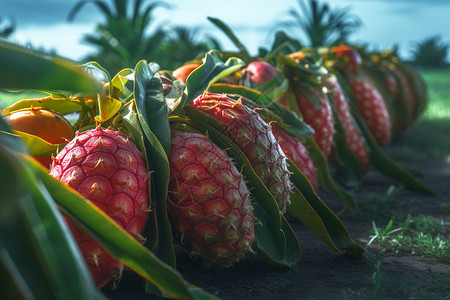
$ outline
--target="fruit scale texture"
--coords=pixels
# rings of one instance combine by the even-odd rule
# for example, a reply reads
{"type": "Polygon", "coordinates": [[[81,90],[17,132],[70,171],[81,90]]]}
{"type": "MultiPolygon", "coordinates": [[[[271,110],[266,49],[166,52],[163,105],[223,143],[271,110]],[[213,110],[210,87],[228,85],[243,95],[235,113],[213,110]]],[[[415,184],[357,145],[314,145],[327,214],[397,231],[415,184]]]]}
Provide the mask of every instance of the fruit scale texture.
{"type": "Polygon", "coordinates": [[[175,234],[180,242],[189,249],[192,257],[201,258],[206,266],[229,266],[236,262],[249,251],[254,240],[254,218],[249,191],[242,175],[238,170],[233,162],[220,147],[214,144],[205,136],[199,134],[173,130],[172,135],[172,148],[169,156],[170,172],[170,177],[168,193],[168,211],[175,234]]]}
{"type": "Polygon", "coordinates": [[[280,211],[284,213],[288,204],[292,188],[292,184],[289,178],[290,173],[287,167],[286,156],[274,136],[270,126],[262,119],[258,113],[245,105],[240,101],[235,101],[223,94],[203,93],[190,104],[219,121],[223,128],[223,132],[238,146],[247,157],[256,173],[272,194],[277,202],[280,211]]]}
{"type": "MultiPolygon", "coordinates": [[[[76,134],[75,138],[64,147],[54,159],[50,169],[50,175],[56,178],[79,192],[102,210],[128,232],[138,239],[143,240],[141,234],[146,223],[149,209],[149,173],[142,155],[130,139],[120,132],[101,128],[99,125],[97,128],[76,134]]],[[[121,263],[112,258],[95,240],[75,226],[70,220],[66,219],[71,229],[98,287],[102,287],[119,275],[122,268],[121,263]]]]}

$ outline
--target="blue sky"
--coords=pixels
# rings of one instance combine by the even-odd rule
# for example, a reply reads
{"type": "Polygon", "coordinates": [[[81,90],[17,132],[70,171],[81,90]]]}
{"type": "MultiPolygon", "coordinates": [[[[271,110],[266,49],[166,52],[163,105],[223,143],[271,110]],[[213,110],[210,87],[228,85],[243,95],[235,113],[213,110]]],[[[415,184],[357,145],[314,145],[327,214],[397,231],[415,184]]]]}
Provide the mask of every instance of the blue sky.
{"type": "MultiPolygon", "coordinates": [[[[450,43],[450,0],[327,0],[331,7],[347,7],[363,21],[363,27],[352,37],[352,41],[368,43],[374,49],[383,50],[395,44],[399,45],[401,55],[406,58],[410,55],[414,43],[435,35],[440,35],[446,43],[450,43]]],[[[217,38],[228,51],[235,49],[229,40],[211,23],[207,20],[207,16],[217,17],[229,25],[251,52],[255,54],[260,46],[270,46],[275,30],[274,25],[283,20],[287,20],[287,9],[292,8],[298,9],[297,0],[229,0],[223,1],[203,0],[179,1],[165,0],[173,5],[173,9],[158,8],[154,13],[155,20],[153,24],[163,26],[183,25],[198,28],[202,34],[211,35],[217,38]]],[[[94,30],[96,23],[102,21],[103,16],[95,6],[90,3],[84,6],[72,23],[67,21],[68,13],[79,0],[2,0],[0,6],[0,16],[4,22],[10,18],[14,18],[17,24],[16,29],[10,40],[23,44],[30,43],[34,46],[48,50],[55,49],[59,55],[76,60],[95,50],[81,42],[82,36],[94,30]]],[[[291,30],[288,34],[301,40],[303,37],[299,31],[291,30]]]]}

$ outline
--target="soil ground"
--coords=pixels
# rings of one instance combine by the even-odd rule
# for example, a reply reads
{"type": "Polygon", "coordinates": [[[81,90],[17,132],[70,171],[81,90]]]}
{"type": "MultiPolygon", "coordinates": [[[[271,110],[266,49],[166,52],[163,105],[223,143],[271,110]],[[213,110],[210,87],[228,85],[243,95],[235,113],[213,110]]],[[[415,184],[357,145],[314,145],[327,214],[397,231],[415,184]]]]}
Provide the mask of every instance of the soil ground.
{"type": "MultiPolygon", "coordinates": [[[[278,268],[267,264],[256,255],[249,255],[232,268],[206,270],[201,263],[190,259],[186,250],[177,247],[178,269],[187,281],[198,286],[222,299],[446,299],[450,299],[450,263],[436,260],[408,253],[380,253],[377,243],[373,243],[368,247],[367,254],[358,259],[338,256],[327,248],[300,223],[292,218],[288,218],[298,236],[302,247],[302,259],[294,268],[278,268]],[[433,289],[429,284],[430,280],[442,274],[447,280],[447,286],[441,285],[433,289]],[[376,274],[378,281],[373,279],[378,261],[380,267],[376,274]]],[[[412,161],[405,158],[396,158],[403,144],[394,142],[383,150],[390,156],[403,165],[416,169],[424,174],[417,178],[440,194],[432,196],[405,188],[394,200],[398,205],[394,205],[393,214],[401,215],[405,218],[409,213],[413,216],[424,215],[433,218],[444,218],[447,228],[450,223],[450,215],[444,213],[441,204],[450,202],[450,164],[443,158],[431,158],[424,161],[412,161]]],[[[145,295],[142,280],[130,272],[126,272],[117,289],[113,291],[110,287],[104,288],[104,293],[111,299],[157,299],[153,296],[145,295]]],[[[382,174],[372,167],[364,178],[364,184],[354,193],[357,203],[371,194],[384,195],[391,185],[399,185],[396,181],[382,174]]],[[[371,218],[359,214],[354,218],[345,212],[340,217],[348,229],[352,238],[364,247],[373,233],[371,218]]],[[[321,190],[319,194],[324,202],[335,212],[342,210],[342,202],[321,190]]],[[[388,214],[375,217],[376,224],[384,229],[390,218],[389,209],[380,207],[388,214]]],[[[427,134],[426,129],[419,127],[404,134],[412,136],[419,131],[423,134],[427,134]]],[[[445,238],[449,240],[449,229],[445,238]]]]}

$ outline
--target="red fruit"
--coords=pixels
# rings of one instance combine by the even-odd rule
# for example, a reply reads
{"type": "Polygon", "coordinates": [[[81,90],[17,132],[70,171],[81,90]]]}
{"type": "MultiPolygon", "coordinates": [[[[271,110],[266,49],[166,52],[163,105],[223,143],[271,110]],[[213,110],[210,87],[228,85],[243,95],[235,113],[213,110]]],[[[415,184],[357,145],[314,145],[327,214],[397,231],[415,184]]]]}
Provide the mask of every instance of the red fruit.
{"type": "Polygon", "coordinates": [[[248,252],[254,240],[254,217],[249,192],[243,177],[232,161],[221,148],[214,144],[206,137],[196,133],[173,131],[172,136],[172,148],[169,156],[170,170],[170,177],[168,199],[168,212],[175,231],[181,243],[191,250],[191,256],[202,258],[207,266],[211,265],[228,266],[236,262],[248,252]]]}
{"type": "Polygon", "coordinates": [[[380,92],[376,87],[371,77],[365,72],[359,69],[356,73],[347,73],[347,79],[352,91],[353,96],[360,114],[367,124],[371,132],[380,146],[386,145],[390,143],[392,136],[392,132],[391,121],[388,109],[380,92]]]}
{"type": "Polygon", "coordinates": [[[269,63],[265,61],[254,61],[250,63],[249,63],[245,69],[244,68],[245,73],[249,75],[250,80],[253,85],[259,86],[264,84],[276,76],[277,72],[275,68],[269,63]]]}
{"type": "Polygon", "coordinates": [[[317,191],[319,185],[317,177],[317,171],[315,167],[307,149],[303,144],[300,139],[293,136],[275,124],[270,124],[274,135],[287,157],[292,160],[292,161],[309,180],[315,191],[317,191]]]}
{"type": "Polygon", "coordinates": [[[399,94],[400,93],[399,88],[396,77],[390,72],[387,71],[383,73],[384,78],[383,79],[383,84],[390,97],[395,101],[398,100],[399,94]]]}
{"type": "MultiPolygon", "coordinates": [[[[99,126],[95,129],[86,131],[81,133],[77,133],[75,138],[64,147],[54,160],[50,170],[50,175],[76,190],[100,208],[129,233],[139,239],[144,239],[141,235],[148,216],[149,206],[149,174],[141,154],[129,138],[120,132],[104,129],[99,126]]],[[[122,268],[121,263],[112,258],[100,244],[76,226],[68,219],[66,219],[71,229],[96,283],[99,288],[103,287],[116,276],[120,274],[122,268]]]]}
{"type": "Polygon", "coordinates": [[[182,81],[186,83],[187,78],[193,70],[194,71],[198,66],[199,68],[200,64],[194,63],[190,64],[186,64],[174,70],[172,74],[175,78],[182,81]]]}
{"type": "Polygon", "coordinates": [[[331,98],[334,102],[337,112],[339,118],[345,130],[345,136],[347,145],[357,159],[360,167],[363,172],[367,170],[370,164],[370,156],[362,137],[360,133],[355,126],[352,116],[351,116],[347,98],[344,93],[335,75],[331,73],[331,75],[327,77],[326,82],[329,89],[331,98]]]}
{"type": "Polygon", "coordinates": [[[299,85],[295,87],[295,94],[297,101],[298,108],[302,115],[304,122],[311,126],[314,130],[313,138],[316,142],[326,158],[329,156],[333,142],[334,130],[334,123],[332,111],[330,104],[326,95],[321,92],[317,89],[310,86],[299,85]]]}
{"type": "Polygon", "coordinates": [[[196,98],[191,104],[200,110],[212,116],[220,122],[223,128],[224,133],[237,145],[248,158],[255,172],[260,178],[277,201],[280,210],[283,214],[289,201],[291,190],[291,183],[289,179],[290,174],[287,167],[286,157],[276,140],[269,125],[257,113],[241,103],[241,101],[236,102],[229,98],[223,94],[216,94],[206,93],[196,98]]]}
{"type": "Polygon", "coordinates": [[[352,72],[357,69],[361,64],[362,66],[362,58],[358,51],[351,47],[347,45],[341,45],[343,46],[338,46],[330,48],[330,53],[335,53],[337,56],[346,60],[346,68],[348,72],[352,72]]]}

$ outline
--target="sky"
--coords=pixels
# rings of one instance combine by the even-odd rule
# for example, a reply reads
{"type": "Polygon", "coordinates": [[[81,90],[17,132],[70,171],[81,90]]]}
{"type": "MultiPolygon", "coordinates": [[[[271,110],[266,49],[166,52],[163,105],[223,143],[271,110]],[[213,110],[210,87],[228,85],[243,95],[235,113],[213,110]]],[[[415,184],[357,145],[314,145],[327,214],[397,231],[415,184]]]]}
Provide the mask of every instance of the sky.
{"type": "MultiPolygon", "coordinates": [[[[164,0],[172,5],[172,9],[158,8],[153,13],[154,19],[150,31],[159,26],[171,27],[177,24],[198,29],[200,34],[212,36],[219,40],[225,50],[237,50],[227,37],[206,18],[209,16],[219,18],[228,25],[253,55],[257,53],[259,47],[269,48],[272,43],[275,31],[279,29],[275,25],[290,18],[286,12],[292,8],[299,11],[298,0],[228,0],[224,1],[204,0],[164,0]]],[[[349,7],[352,14],[356,15],[363,21],[363,27],[350,37],[352,42],[368,44],[372,49],[383,50],[398,44],[401,57],[406,59],[410,58],[414,44],[432,36],[439,35],[445,43],[450,44],[450,0],[321,0],[327,2],[333,8],[349,7]]],[[[83,35],[93,32],[96,24],[104,20],[104,16],[94,4],[88,3],[81,9],[72,22],[67,21],[69,13],[79,0],[0,0],[0,28],[14,18],[17,27],[8,40],[24,45],[28,44],[47,51],[56,51],[59,55],[76,61],[96,50],[92,47],[82,42],[83,35]]],[[[304,35],[297,29],[284,29],[287,34],[302,41],[304,35]]],[[[113,0],[102,0],[111,5],[113,0]]],[[[147,3],[155,2],[151,0],[147,3]]]]}

